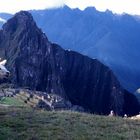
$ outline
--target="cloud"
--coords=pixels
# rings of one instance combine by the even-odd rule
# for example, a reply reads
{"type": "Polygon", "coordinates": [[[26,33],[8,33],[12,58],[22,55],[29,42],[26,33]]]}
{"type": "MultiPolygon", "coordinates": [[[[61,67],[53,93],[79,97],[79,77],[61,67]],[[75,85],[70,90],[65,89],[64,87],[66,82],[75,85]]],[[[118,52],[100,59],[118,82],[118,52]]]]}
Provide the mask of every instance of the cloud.
{"type": "Polygon", "coordinates": [[[0,17],[0,22],[6,23],[5,22],[7,21],[5,19],[1,18],[0,17]]]}
{"type": "Polygon", "coordinates": [[[63,6],[64,2],[64,0],[0,0],[0,12],[5,12],[14,13],[21,10],[39,9],[43,9],[47,8],[56,7],[63,6]]]}
{"type": "Polygon", "coordinates": [[[140,7],[139,9],[140,4],[140,0],[95,0],[94,3],[95,4],[97,9],[102,10],[109,9],[115,12],[120,13],[126,12],[127,13],[136,14],[140,14],[140,7]]]}
{"type": "Polygon", "coordinates": [[[7,12],[14,13],[20,10],[25,10],[38,9],[42,9],[54,7],[59,7],[64,5],[65,4],[72,8],[76,8],[77,7],[81,9],[83,9],[87,7],[88,6],[94,6],[99,10],[103,11],[107,9],[109,9],[115,12],[120,13],[125,12],[133,14],[139,14],[140,16],[140,10],[139,6],[140,4],[140,0],[0,0],[0,12],[7,12]]]}
{"type": "MultiPolygon", "coordinates": [[[[94,2],[93,2],[94,0],[66,0],[64,1],[65,4],[73,8],[79,7],[80,9],[83,9],[89,6],[94,6],[94,2]]],[[[95,1],[97,1],[95,0],[95,1]]]]}

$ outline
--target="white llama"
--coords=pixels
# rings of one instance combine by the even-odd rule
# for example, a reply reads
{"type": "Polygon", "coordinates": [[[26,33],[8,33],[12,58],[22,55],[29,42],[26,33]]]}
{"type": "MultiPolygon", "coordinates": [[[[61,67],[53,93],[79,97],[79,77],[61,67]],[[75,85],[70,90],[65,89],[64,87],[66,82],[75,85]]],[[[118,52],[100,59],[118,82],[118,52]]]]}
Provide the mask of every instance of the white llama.
{"type": "Polygon", "coordinates": [[[0,58],[0,79],[8,78],[10,76],[10,72],[6,69],[5,65],[7,61],[8,60],[3,60],[2,62],[0,58]]]}

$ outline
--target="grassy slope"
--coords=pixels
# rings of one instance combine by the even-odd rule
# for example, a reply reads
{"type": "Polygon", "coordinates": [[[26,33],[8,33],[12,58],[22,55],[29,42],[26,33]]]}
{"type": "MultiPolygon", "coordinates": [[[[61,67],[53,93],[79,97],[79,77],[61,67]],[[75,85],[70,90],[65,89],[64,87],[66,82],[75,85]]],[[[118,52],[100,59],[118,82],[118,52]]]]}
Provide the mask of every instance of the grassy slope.
{"type": "Polygon", "coordinates": [[[38,140],[95,140],[93,139],[100,140],[140,140],[140,121],[129,120],[115,117],[108,117],[98,116],[87,114],[82,113],[64,112],[51,112],[35,110],[23,107],[18,108],[8,107],[9,108],[5,107],[6,108],[1,107],[0,110],[0,140],[14,139],[21,140],[31,140],[29,139],[38,140]]]}
{"type": "Polygon", "coordinates": [[[17,106],[22,106],[26,104],[21,100],[17,100],[16,98],[10,97],[4,97],[1,101],[0,99],[0,104],[8,105],[17,106]]]}

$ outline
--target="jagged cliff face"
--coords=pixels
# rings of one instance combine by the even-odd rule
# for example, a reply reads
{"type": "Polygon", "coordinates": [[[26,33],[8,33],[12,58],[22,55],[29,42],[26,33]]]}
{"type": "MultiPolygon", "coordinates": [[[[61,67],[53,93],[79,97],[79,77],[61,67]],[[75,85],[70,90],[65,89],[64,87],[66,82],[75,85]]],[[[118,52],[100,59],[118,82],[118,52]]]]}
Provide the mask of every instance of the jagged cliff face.
{"type": "MultiPolygon", "coordinates": [[[[118,15],[114,14],[110,11],[101,12],[97,11],[94,7],[89,7],[84,10],[76,9],[71,9],[66,6],[56,9],[36,10],[30,11],[34,18],[38,26],[46,33],[48,38],[52,41],[57,43],[66,49],[71,49],[94,58],[96,58],[111,68],[123,87],[131,92],[135,92],[140,86],[140,79],[136,77],[140,77],[140,70],[139,61],[140,57],[139,53],[140,39],[139,40],[140,32],[140,21],[138,17],[126,14],[118,15]]],[[[0,14],[0,18],[4,19],[4,21],[8,19],[13,16],[5,13],[0,14]]],[[[0,27],[1,29],[1,22],[0,27]]]]}
{"type": "Polygon", "coordinates": [[[89,7],[84,10],[74,9],[64,6],[63,8],[44,10],[38,10],[30,11],[32,14],[38,26],[42,28],[42,29],[47,35],[49,39],[60,44],[64,48],[71,49],[87,55],[93,58],[96,58],[111,68],[123,87],[132,92],[135,92],[136,89],[140,87],[140,79],[136,77],[140,77],[140,68],[139,61],[140,57],[139,53],[140,49],[140,38],[139,40],[140,32],[140,20],[134,16],[126,14],[119,15],[115,14],[108,10],[104,12],[97,11],[94,7],[89,7]]]}
{"type": "Polygon", "coordinates": [[[101,114],[108,114],[111,109],[112,109],[119,115],[126,113],[133,115],[139,111],[139,106],[137,101],[135,97],[123,89],[110,69],[96,60],[91,59],[78,53],[71,51],[65,51],[59,46],[48,41],[47,37],[45,35],[36,25],[31,15],[27,12],[22,11],[18,13],[3,26],[3,28],[0,32],[0,57],[7,58],[8,62],[7,68],[12,72],[11,82],[18,86],[25,87],[29,87],[32,89],[43,91],[47,91],[49,93],[53,93],[58,94],[65,98],[69,100],[74,104],[79,105],[93,112],[101,114]],[[127,99],[128,94],[132,98],[127,99]],[[127,103],[130,106],[127,109],[127,103]],[[132,111],[128,110],[133,107],[132,111]],[[135,102],[132,104],[128,103],[130,102],[135,102]]]}

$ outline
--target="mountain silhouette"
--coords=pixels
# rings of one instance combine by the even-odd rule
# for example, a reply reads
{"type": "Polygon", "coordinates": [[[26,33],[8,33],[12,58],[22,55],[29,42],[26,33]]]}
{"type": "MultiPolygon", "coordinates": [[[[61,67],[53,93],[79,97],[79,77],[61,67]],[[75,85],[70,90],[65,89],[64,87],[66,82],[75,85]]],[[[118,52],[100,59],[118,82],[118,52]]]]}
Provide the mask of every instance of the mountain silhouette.
{"type": "Polygon", "coordinates": [[[117,115],[122,115],[126,113],[130,115],[138,114],[140,107],[136,97],[127,91],[123,89],[111,70],[106,66],[99,61],[80,54],[76,52],[69,50],[64,50],[58,45],[50,42],[44,33],[37,26],[30,13],[23,11],[18,13],[4,24],[0,33],[0,58],[6,58],[8,62],[7,67],[11,73],[11,82],[18,87],[28,87],[33,90],[44,91],[48,93],[57,94],[64,98],[68,100],[75,105],[79,105],[93,113],[102,114],[108,114],[112,109],[117,115]]]}

